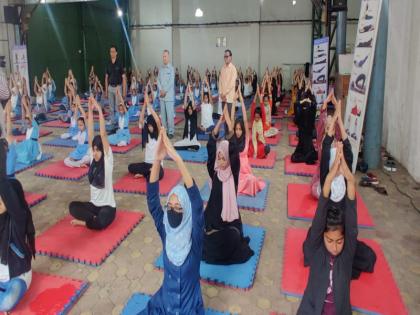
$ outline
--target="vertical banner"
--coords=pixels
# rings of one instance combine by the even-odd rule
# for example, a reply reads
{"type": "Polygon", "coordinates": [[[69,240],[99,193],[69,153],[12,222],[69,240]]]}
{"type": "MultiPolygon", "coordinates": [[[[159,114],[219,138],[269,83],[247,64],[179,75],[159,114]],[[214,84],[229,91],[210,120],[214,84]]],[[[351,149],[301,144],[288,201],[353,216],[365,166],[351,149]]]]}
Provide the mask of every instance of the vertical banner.
{"type": "Polygon", "coordinates": [[[312,71],[312,90],[315,96],[318,108],[321,106],[328,93],[328,76],[329,54],[329,37],[325,37],[314,40],[313,56],[312,71]]]}
{"type": "Polygon", "coordinates": [[[372,69],[374,62],[375,48],[382,0],[362,0],[356,39],[354,56],[348,94],[345,117],[345,127],[349,137],[353,152],[353,164],[352,169],[355,173],[360,145],[367,102],[369,91],[370,81],[372,69]]]}
{"type": "Polygon", "coordinates": [[[15,73],[19,72],[21,76],[25,78],[27,85],[27,89],[29,97],[30,95],[30,83],[29,79],[28,68],[27,49],[25,45],[17,45],[13,47],[12,52],[12,71],[15,73]]]}

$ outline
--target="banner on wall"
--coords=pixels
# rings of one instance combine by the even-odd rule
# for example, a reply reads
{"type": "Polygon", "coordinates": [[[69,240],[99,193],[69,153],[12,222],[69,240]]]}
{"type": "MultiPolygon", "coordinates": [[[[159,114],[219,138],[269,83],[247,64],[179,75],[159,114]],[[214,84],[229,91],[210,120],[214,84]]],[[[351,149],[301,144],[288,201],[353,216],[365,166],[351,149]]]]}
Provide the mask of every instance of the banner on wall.
{"type": "Polygon", "coordinates": [[[325,37],[314,40],[313,56],[312,69],[312,89],[315,96],[318,108],[321,106],[328,93],[328,81],[329,49],[329,37],[325,37]]]}
{"type": "Polygon", "coordinates": [[[30,85],[28,69],[27,48],[25,45],[17,45],[13,47],[12,52],[12,68],[14,73],[20,72],[18,73],[25,78],[27,86],[28,95],[30,96],[30,85]]]}
{"type": "Polygon", "coordinates": [[[345,115],[345,127],[349,137],[350,142],[352,146],[354,160],[352,169],[355,173],[357,163],[357,159],[360,147],[362,133],[365,114],[369,91],[371,74],[374,60],[376,41],[382,0],[363,0],[361,5],[354,55],[345,115]]]}

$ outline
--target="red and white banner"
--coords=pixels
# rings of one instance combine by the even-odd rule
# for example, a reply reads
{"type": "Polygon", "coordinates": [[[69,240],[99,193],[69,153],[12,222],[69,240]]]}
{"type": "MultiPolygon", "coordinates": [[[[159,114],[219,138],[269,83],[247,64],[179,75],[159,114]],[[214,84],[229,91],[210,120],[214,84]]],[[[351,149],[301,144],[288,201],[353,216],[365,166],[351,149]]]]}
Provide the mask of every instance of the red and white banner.
{"type": "Polygon", "coordinates": [[[353,152],[353,172],[355,172],[356,168],[362,133],[365,114],[369,91],[372,68],[374,63],[375,48],[382,0],[362,0],[357,33],[355,47],[353,63],[349,87],[345,117],[345,127],[349,137],[353,152]]]}

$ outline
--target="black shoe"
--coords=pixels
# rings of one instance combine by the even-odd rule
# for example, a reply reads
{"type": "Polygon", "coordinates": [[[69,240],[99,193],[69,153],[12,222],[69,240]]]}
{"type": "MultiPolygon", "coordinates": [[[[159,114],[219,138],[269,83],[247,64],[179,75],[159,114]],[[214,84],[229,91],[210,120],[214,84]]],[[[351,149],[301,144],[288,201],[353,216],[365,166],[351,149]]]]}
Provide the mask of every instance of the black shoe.
{"type": "Polygon", "coordinates": [[[373,39],[371,39],[365,42],[361,42],[356,46],[359,47],[363,48],[363,47],[367,48],[370,47],[368,48],[372,47],[372,43],[373,39]]]}
{"type": "Polygon", "coordinates": [[[354,63],[357,67],[361,68],[365,63],[367,60],[369,56],[367,55],[365,58],[358,61],[355,60],[354,63]]]}
{"type": "Polygon", "coordinates": [[[365,94],[365,90],[364,87],[362,88],[357,87],[354,82],[351,82],[350,89],[361,94],[365,94]]]}
{"type": "Polygon", "coordinates": [[[314,57],[317,59],[322,57],[326,57],[326,53],[321,53],[318,55],[314,57]]]}

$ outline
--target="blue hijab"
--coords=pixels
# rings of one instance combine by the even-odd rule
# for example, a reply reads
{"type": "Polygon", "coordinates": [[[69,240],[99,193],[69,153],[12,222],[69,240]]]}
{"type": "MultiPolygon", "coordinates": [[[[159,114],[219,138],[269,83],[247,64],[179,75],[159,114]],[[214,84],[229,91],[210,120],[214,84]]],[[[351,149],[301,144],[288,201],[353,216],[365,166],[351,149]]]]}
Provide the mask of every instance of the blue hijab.
{"type": "Polygon", "coordinates": [[[183,210],[183,217],[180,225],[175,228],[172,228],[168,220],[167,211],[164,212],[163,222],[164,224],[166,234],[165,247],[167,256],[171,263],[178,267],[182,265],[190,252],[192,244],[191,236],[192,232],[192,206],[187,192],[184,186],[178,185],[173,188],[168,196],[167,204],[172,194],[175,194],[178,198],[183,210]]]}

